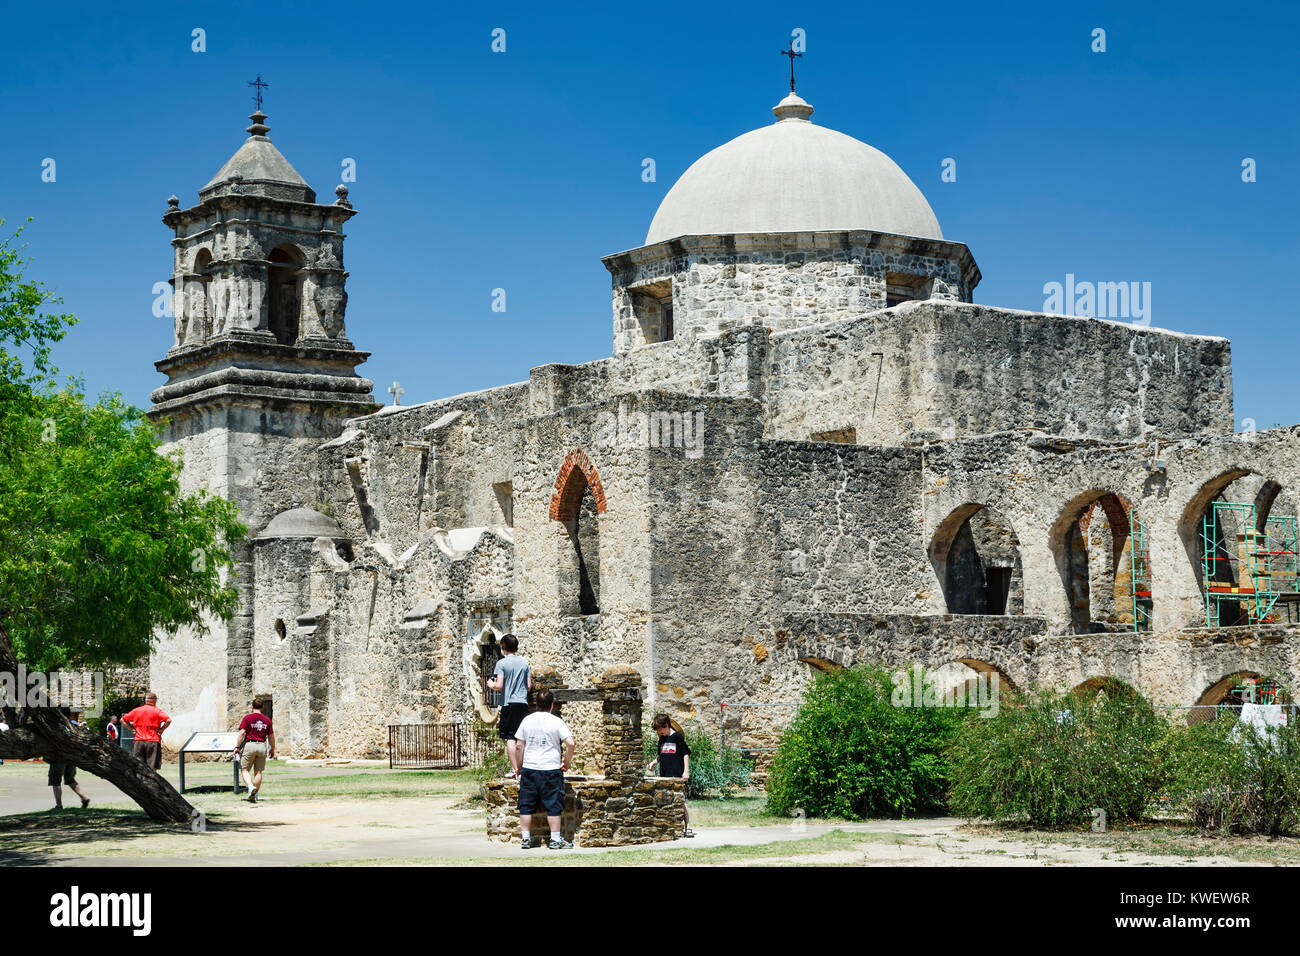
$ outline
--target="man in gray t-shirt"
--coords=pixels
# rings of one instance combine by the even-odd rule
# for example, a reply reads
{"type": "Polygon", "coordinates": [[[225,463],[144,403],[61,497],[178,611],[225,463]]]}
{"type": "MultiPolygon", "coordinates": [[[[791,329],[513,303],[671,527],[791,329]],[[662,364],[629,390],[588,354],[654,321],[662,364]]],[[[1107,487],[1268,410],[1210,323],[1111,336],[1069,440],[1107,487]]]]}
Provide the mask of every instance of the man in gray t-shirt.
{"type": "Polygon", "coordinates": [[[515,740],[515,733],[528,711],[528,693],[531,688],[530,669],[527,660],[517,655],[518,641],[514,634],[506,634],[501,638],[500,645],[504,655],[496,664],[493,677],[487,684],[488,689],[502,692],[502,705],[498,719],[498,735],[505,743],[513,777],[519,777],[522,742],[515,740]]]}

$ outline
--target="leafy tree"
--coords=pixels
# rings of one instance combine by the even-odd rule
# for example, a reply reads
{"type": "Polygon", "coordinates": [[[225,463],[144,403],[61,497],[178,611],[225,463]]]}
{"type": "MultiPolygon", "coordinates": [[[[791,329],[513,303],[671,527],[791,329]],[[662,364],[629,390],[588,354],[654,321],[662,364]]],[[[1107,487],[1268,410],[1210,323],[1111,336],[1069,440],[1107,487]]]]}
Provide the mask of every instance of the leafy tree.
{"type": "MultiPolygon", "coordinates": [[[[110,395],[88,405],[77,383],[57,388],[50,350],[76,322],[75,316],[46,311],[60,301],[40,284],[23,278],[23,261],[10,239],[0,242],[0,510],[0,673],[16,674],[20,660],[31,671],[132,662],[148,652],[155,630],[202,625],[206,614],[228,620],[237,606],[237,591],[222,579],[231,565],[231,550],[246,534],[232,503],[205,495],[181,492],[179,454],[159,455],[157,431],[141,411],[110,395]]],[[[48,706],[29,706],[9,721],[15,730],[0,736],[0,757],[46,756],[73,763],[114,783],[157,819],[186,820],[192,808],[161,777],[120,750],[74,727],[48,706]]]]}

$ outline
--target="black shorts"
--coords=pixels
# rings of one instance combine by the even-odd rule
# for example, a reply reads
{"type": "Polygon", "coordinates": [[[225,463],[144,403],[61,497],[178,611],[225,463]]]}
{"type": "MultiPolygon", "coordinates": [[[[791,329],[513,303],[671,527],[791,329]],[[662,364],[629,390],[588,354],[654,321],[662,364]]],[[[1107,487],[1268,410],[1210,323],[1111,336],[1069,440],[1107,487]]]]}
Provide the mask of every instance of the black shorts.
{"type": "Polygon", "coordinates": [[[540,805],[549,816],[558,816],[563,813],[565,801],[565,788],[564,773],[561,769],[551,770],[538,770],[523,768],[521,775],[519,790],[518,810],[521,815],[532,815],[540,805]]]}
{"type": "Polygon", "coordinates": [[[513,740],[520,724],[529,711],[526,703],[513,703],[502,706],[498,722],[498,735],[503,740],[513,740]]]}
{"type": "Polygon", "coordinates": [[[49,786],[55,787],[64,785],[75,786],[76,782],[75,773],[77,768],[73,763],[57,762],[51,762],[49,765],[47,778],[49,786]]]}

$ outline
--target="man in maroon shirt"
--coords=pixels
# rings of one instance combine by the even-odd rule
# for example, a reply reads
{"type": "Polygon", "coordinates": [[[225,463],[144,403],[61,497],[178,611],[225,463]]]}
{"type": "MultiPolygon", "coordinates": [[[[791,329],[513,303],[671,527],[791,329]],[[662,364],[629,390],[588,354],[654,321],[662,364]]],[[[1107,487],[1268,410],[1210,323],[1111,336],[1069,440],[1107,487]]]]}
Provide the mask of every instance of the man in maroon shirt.
{"type": "Polygon", "coordinates": [[[161,756],[161,733],[171,724],[171,718],[156,706],[157,695],[149,691],[145,698],[145,703],[122,716],[122,723],[133,727],[135,735],[133,749],[134,755],[156,771],[160,768],[161,756]]]}
{"type": "Polygon", "coordinates": [[[263,713],[265,702],[261,696],[254,698],[252,704],[253,710],[243,718],[239,726],[240,735],[234,752],[240,755],[240,764],[243,778],[249,790],[248,802],[256,804],[266,760],[274,758],[275,742],[271,719],[263,713]]]}

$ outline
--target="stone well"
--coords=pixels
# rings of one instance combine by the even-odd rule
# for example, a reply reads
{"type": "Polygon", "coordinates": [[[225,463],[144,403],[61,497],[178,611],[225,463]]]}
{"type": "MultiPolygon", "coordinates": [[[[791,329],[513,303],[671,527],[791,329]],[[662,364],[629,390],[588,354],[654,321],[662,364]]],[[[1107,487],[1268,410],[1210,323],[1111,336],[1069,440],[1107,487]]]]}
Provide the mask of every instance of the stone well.
{"type": "MultiPolygon", "coordinates": [[[[556,713],[565,701],[600,699],[602,706],[604,777],[567,776],[565,808],[561,820],[562,836],[583,846],[609,846],[639,844],[675,839],[683,833],[685,781],[679,778],[647,778],[643,775],[642,742],[642,691],[640,673],[629,667],[607,668],[590,689],[554,688],[550,671],[534,675],[534,688],[548,687],[556,696],[556,713]]],[[[488,807],[487,834],[492,840],[511,841],[520,839],[517,781],[497,779],[486,786],[488,807]]],[[[534,814],[530,831],[535,838],[549,839],[550,829],[545,812],[534,814]]]]}

